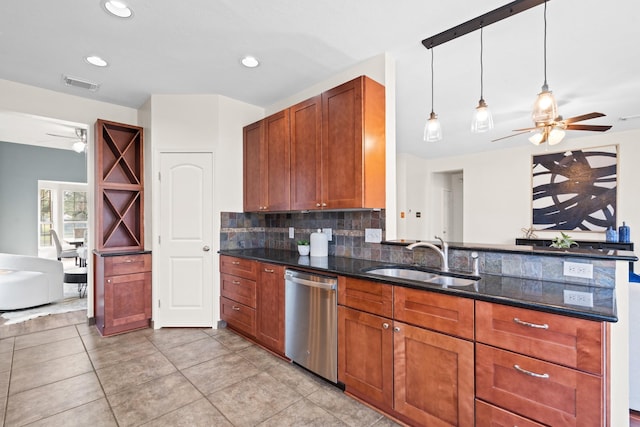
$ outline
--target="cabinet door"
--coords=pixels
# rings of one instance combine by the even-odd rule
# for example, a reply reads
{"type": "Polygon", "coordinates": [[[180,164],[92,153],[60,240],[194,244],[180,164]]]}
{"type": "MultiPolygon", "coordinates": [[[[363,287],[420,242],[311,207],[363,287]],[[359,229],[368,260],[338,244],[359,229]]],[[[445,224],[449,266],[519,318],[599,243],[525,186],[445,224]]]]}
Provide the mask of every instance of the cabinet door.
{"type": "Polygon", "coordinates": [[[151,272],[139,273],[105,277],[104,282],[104,308],[105,314],[104,319],[104,334],[110,334],[147,326],[151,315],[151,272]]]}
{"type": "Polygon", "coordinates": [[[320,95],[300,103],[290,108],[291,148],[291,210],[304,210],[321,208],[322,198],[321,190],[322,186],[322,174],[321,127],[322,119],[320,95]]]}
{"type": "Polygon", "coordinates": [[[347,391],[372,404],[379,408],[390,411],[392,406],[393,392],[393,336],[390,319],[339,306],[338,311],[338,379],[345,384],[347,391]]]}
{"type": "Polygon", "coordinates": [[[290,140],[289,117],[289,110],[284,110],[264,119],[265,125],[265,135],[263,151],[262,178],[264,184],[263,197],[264,195],[263,210],[270,211],[290,210],[290,140]]]}
{"type": "Polygon", "coordinates": [[[262,155],[262,148],[264,136],[264,130],[263,121],[259,121],[243,128],[243,201],[244,211],[249,212],[259,211],[263,209],[262,190],[262,166],[263,162],[262,155]]]}
{"type": "Polygon", "coordinates": [[[259,277],[257,285],[257,302],[256,306],[257,316],[257,340],[267,347],[280,354],[284,354],[284,286],[284,267],[269,264],[259,263],[259,277]]]}
{"type": "Polygon", "coordinates": [[[417,425],[438,426],[474,426],[474,347],[472,342],[412,326],[399,322],[394,322],[394,400],[395,410],[414,421],[417,425]]]}
{"type": "Polygon", "coordinates": [[[322,189],[324,208],[330,209],[343,208],[385,208],[385,100],[384,87],[371,79],[363,76],[322,93],[322,189]]]}

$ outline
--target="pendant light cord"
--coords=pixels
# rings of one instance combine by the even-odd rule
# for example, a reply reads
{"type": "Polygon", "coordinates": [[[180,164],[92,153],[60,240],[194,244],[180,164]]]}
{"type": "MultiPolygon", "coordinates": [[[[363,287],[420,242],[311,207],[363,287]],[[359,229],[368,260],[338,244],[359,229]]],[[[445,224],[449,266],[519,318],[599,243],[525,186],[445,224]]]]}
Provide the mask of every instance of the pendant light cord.
{"type": "Polygon", "coordinates": [[[481,93],[481,101],[483,98],[483,28],[481,25],[480,30],[480,40],[481,44],[480,55],[480,61],[481,71],[480,75],[481,83],[480,81],[481,93]]]}
{"type": "Polygon", "coordinates": [[[546,14],[547,8],[547,1],[545,1],[544,6],[544,86],[547,86],[547,12],[546,14]]]}
{"type": "Polygon", "coordinates": [[[432,115],[434,112],[434,57],[433,48],[431,48],[431,98],[431,102],[432,106],[431,113],[432,115]]]}

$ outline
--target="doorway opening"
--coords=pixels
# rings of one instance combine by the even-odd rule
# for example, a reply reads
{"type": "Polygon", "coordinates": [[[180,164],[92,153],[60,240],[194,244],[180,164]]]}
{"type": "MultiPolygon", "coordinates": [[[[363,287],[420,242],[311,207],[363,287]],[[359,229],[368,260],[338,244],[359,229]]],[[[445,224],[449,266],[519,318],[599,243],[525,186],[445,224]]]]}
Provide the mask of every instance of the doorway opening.
{"type": "Polygon", "coordinates": [[[464,242],[463,218],[464,210],[463,202],[464,180],[464,174],[463,170],[455,170],[453,171],[437,172],[432,174],[431,185],[431,225],[432,235],[436,235],[450,242],[464,242]]]}

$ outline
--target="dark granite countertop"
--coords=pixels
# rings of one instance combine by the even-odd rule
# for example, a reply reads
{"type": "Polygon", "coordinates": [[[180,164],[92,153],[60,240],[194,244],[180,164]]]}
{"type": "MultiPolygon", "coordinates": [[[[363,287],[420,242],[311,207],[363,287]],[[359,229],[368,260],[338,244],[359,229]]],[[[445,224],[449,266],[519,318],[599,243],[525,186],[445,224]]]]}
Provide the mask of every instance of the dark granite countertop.
{"type": "MultiPolygon", "coordinates": [[[[563,248],[555,248],[544,246],[514,245],[482,244],[451,242],[447,242],[449,249],[480,250],[487,252],[493,252],[512,253],[530,255],[537,255],[580,258],[618,260],[633,262],[638,261],[638,257],[631,251],[608,249],[610,250],[587,248],[573,247],[569,249],[563,248]]],[[[397,246],[406,246],[417,241],[415,240],[406,240],[397,240],[383,241],[382,244],[397,246]]],[[[431,241],[430,243],[440,246],[439,241],[431,241]]]]}
{"type": "MultiPolygon", "coordinates": [[[[617,322],[615,295],[615,289],[584,286],[575,284],[482,274],[476,284],[462,287],[444,287],[440,285],[404,279],[369,274],[365,271],[375,268],[399,265],[397,264],[334,256],[322,257],[303,257],[293,251],[270,249],[241,249],[237,250],[220,250],[220,254],[233,256],[282,265],[293,268],[311,269],[321,274],[332,274],[353,277],[464,297],[558,314],[598,321],[617,322]],[[592,293],[593,299],[593,307],[584,307],[564,303],[564,290],[592,293]]],[[[460,277],[474,277],[453,271],[447,274],[460,277]]],[[[414,267],[421,270],[440,273],[433,269],[414,267]]]]}

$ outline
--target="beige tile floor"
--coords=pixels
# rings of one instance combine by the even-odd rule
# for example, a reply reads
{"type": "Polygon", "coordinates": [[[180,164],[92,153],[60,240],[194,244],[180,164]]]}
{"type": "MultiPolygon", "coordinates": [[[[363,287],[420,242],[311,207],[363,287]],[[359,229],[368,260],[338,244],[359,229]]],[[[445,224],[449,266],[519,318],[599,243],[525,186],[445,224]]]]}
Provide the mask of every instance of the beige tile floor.
{"type": "Polygon", "coordinates": [[[296,366],[285,362],[226,329],[147,329],[107,338],[100,337],[94,327],[87,326],[84,312],[74,312],[35,319],[22,324],[0,327],[0,425],[7,426],[217,426],[395,426],[394,422],[345,395],[339,390],[296,366]]]}

